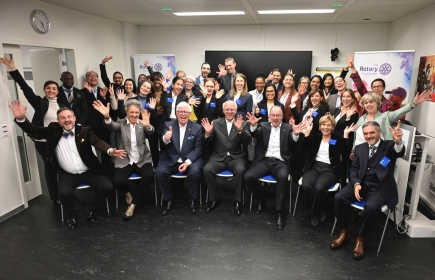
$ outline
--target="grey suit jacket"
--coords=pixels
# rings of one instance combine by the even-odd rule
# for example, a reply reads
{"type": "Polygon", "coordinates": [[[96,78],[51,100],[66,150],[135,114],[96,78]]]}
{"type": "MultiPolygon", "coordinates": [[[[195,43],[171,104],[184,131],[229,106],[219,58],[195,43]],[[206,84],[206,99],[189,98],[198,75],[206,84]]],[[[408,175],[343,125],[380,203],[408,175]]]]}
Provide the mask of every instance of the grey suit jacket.
{"type": "Polygon", "coordinates": [[[328,97],[328,101],[327,99],[330,114],[333,114],[335,110],[336,106],[337,98],[341,98],[340,97],[337,92],[336,94],[332,94],[328,97]]]}
{"type": "MultiPolygon", "coordinates": [[[[130,124],[127,124],[127,119],[123,119],[116,122],[111,121],[108,125],[104,120],[103,124],[110,130],[115,131],[120,133],[120,140],[119,149],[126,150],[127,156],[122,159],[116,156],[115,163],[115,168],[122,168],[128,165],[130,161],[131,143],[131,137],[130,124]]],[[[146,136],[154,134],[154,127],[150,125],[152,129],[147,130],[142,124],[138,122],[135,127],[136,141],[137,145],[140,155],[138,162],[136,163],[138,167],[142,167],[143,164],[152,162],[151,157],[151,153],[148,147],[145,143],[146,136]]]]}

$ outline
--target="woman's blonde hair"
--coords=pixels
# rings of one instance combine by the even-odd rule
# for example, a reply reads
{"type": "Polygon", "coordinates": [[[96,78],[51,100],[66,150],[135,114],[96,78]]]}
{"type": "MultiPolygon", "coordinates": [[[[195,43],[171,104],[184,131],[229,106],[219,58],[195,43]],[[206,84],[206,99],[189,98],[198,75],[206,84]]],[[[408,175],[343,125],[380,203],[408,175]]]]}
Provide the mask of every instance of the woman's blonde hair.
{"type": "Polygon", "coordinates": [[[373,92],[369,92],[362,96],[362,97],[360,101],[360,105],[363,109],[364,107],[364,103],[368,101],[372,101],[376,103],[377,105],[378,111],[381,107],[381,99],[379,95],[373,92]]]}
{"type": "Polygon", "coordinates": [[[335,129],[336,125],[335,117],[332,115],[325,115],[321,117],[319,121],[319,129],[320,131],[321,127],[322,124],[327,122],[330,121],[332,126],[332,133],[335,129]]]}
{"type": "Polygon", "coordinates": [[[244,79],[244,87],[240,95],[241,96],[245,96],[248,92],[247,80],[245,75],[241,73],[237,73],[234,77],[234,79],[232,83],[232,87],[230,95],[230,97],[232,97],[236,96],[237,92],[236,85],[235,86],[236,80],[239,76],[240,77],[244,79]]]}

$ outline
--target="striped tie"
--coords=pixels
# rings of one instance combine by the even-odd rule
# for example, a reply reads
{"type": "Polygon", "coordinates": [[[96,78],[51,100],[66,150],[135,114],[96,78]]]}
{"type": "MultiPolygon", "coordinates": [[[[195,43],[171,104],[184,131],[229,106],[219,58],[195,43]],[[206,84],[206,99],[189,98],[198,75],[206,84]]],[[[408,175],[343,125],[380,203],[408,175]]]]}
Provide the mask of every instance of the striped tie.
{"type": "Polygon", "coordinates": [[[72,97],[71,90],[70,89],[66,89],[66,91],[68,94],[68,101],[70,105],[72,104],[73,100],[73,95],[72,97]]]}
{"type": "Polygon", "coordinates": [[[369,158],[371,158],[374,154],[375,153],[377,148],[374,146],[370,146],[370,153],[369,158]]]}

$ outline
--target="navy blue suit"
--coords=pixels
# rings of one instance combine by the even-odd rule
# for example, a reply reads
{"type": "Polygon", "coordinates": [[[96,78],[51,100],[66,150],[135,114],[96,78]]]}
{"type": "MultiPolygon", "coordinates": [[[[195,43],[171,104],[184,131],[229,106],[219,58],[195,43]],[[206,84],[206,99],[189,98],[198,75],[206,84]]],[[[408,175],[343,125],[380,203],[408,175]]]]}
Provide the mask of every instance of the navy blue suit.
{"type": "Polygon", "coordinates": [[[202,128],[199,124],[189,121],[186,125],[186,130],[182,144],[182,147],[180,151],[180,133],[179,124],[177,120],[171,121],[165,123],[165,127],[162,136],[163,137],[169,129],[169,127],[172,127],[172,137],[161,156],[156,171],[156,177],[162,189],[163,197],[165,201],[172,199],[172,193],[170,183],[170,176],[178,172],[178,168],[181,163],[177,162],[181,157],[181,161],[185,162],[188,158],[191,162],[186,172],[189,180],[190,190],[190,196],[196,200],[198,196],[198,189],[200,182],[202,170],[204,163],[202,157],[202,142],[203,132],[202,128]]]}
{"type": "MultiPolygon", "coordinates": [[[[252,95],[248,93],[247,92],[245,96],[240,96],[238,100],[236,101],[237,105],[237,115],[242,115],[244,121],[245,119],[246,121],[246,116],[247,112],[252,112],[253,101],[252,96],[252,95]]],[[[226,100],[233,100],[234,102],[234,97],[232,97],[229,95],[228,94],[226,100]]]]}

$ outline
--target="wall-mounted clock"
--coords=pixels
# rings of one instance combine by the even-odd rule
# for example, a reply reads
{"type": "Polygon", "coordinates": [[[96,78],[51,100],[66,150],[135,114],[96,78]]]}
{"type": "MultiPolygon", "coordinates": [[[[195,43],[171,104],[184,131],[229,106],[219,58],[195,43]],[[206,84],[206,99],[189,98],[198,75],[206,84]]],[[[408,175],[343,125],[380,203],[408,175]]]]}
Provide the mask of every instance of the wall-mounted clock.
{"type": "Polygon", "coordinates": [[[44,11],[40,10],[33,10],[31,13],[30,17],[30,21],[33,28],[37,33],[41,34],[45,34],[49,31],[50,27],[50,23],[49,19],[47,15],[44,11]]]}

